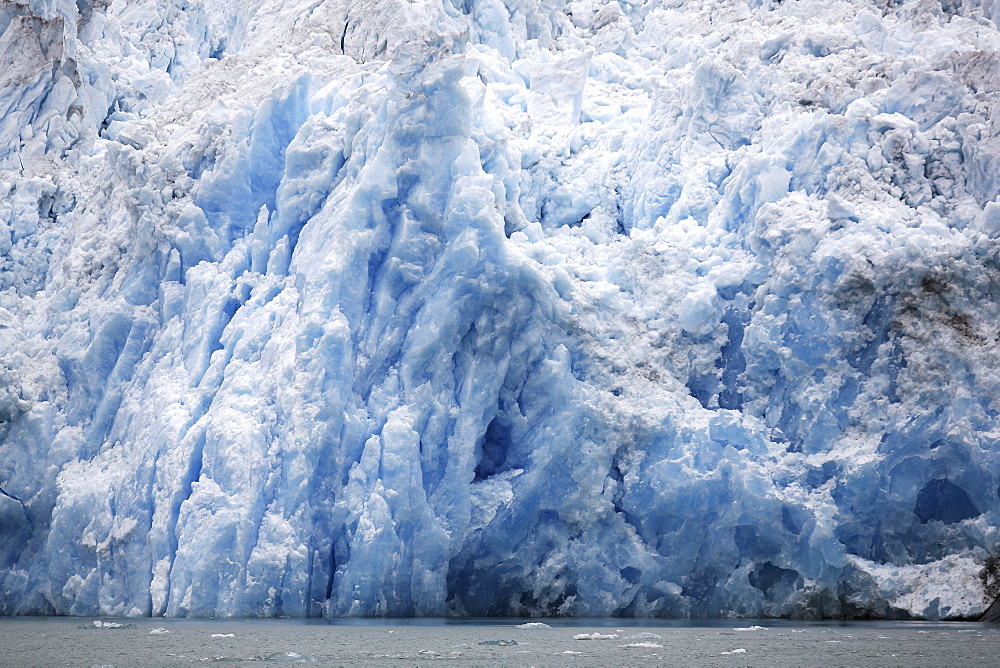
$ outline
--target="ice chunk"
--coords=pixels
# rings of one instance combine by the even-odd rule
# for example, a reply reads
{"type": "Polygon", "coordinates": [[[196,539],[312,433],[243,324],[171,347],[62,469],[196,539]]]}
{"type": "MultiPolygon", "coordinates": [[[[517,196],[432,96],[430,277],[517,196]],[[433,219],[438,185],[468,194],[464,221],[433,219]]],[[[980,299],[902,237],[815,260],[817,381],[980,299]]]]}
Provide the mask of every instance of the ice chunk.
{"type": "Polygon", "coordinates": [[[618,634],[602,634],[599,632],[595,632],[590,634],[585,633],[574,635],[573,640],[605,640],[618,638],[618,634]]]}
{"type": "Polygon", "coordinates": [[[529,622],[522,624],[518,625],[514,628],[527,629],[547,629],[552,627],[546,623],[538,622],[529,622]]]}
{"type": "Polygon", "coordinates": [[[679,305],[679,313],[678,322],[684,330],[693,334],[704,334],[715,324],[717,313],[715,303],[717,292],[713,285],[707,284],[700,284],[688,292],[679,305]]]}
{"type": "Polygon", "coordinates": [[[587,51],[578,52],[566,51],[551,60],[541,62],[533,61],[530,68],[530,92],[528,100],[528,113],[535,123],[541,125],[571,125],[579,122],[583,93],[593,52],[587,51]]]}
{"type": "Polygon", "coordinates": [[[126,622],[111,622],[99,620],[95,620],[90,624],[84,624],[76,627],[82,629],[93,629],[116,630],[121,630],[136,629],[137,627],[134,623],[126,622]]]}
{"type": "Polygon", "coordinates": [[[320,661],[317,657],[309,655],[305,655],[292,651],[286,651],[273,653],[265,657],[265,661],[287,663],[311,663],[320,661]]]}

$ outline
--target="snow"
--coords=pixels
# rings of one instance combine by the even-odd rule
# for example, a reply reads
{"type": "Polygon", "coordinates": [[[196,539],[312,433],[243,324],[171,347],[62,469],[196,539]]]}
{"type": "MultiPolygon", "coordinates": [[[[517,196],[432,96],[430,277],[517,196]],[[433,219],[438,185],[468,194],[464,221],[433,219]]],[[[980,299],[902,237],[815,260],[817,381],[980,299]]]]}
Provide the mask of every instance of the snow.
{"type": "Polygon", "coordinates": [[[0,6],[0,613],[102,616],[382,616],[437,615],[973,618],[983,609],[1000,534],[998,271],[1000,129],[995,118],[1000,6],[994,2],[705,0],[701,2],[554,0],[251,0],[20,0],[0,6]]]}

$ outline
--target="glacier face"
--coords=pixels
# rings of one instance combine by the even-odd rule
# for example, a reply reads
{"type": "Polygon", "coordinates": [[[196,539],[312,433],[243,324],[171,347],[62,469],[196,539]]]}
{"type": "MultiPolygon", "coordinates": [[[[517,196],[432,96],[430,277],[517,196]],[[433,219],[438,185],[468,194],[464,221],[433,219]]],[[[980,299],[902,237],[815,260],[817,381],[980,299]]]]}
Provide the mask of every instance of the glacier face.
{"type": "Polygon", "coordinates": [[[1000,548],[1000,373],[1000,178],[1000,35],[997,3],[863,0],[609,0],[168,0],[14,0],[0,9],[0,614],[226,615],[349,615],[970,616],[981,612],[1000,548]]]}

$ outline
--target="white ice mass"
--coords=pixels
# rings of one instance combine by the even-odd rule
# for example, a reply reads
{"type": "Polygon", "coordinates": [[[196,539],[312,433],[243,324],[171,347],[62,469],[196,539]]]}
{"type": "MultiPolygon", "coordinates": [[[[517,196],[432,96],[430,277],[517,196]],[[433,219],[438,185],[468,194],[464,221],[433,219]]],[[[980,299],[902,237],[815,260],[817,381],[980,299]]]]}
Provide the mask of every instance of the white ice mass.
{"type": "Polygon", "coordinates": [[[5,0],[0,18],[0,614],[345,616],[450,615],[969,617],[981,612],[1000,546],[1000,1],[983,0],[5,0]]]}

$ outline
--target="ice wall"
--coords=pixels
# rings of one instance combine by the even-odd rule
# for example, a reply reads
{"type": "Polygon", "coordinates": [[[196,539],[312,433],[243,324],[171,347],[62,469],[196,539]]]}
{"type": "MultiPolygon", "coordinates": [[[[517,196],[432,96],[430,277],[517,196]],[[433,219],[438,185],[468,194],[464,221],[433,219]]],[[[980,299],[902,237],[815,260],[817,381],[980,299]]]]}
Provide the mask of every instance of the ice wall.
{"type": "Polygon", "coordinates": [[[871,617],[970,617],[984,609],[1000,552],[999,404],[1000,168],[1000,40],[995,3],[834,1],[291,0],[24,1],[0,10],[0,613],[155,615],[556,615],[871,617]]]}

